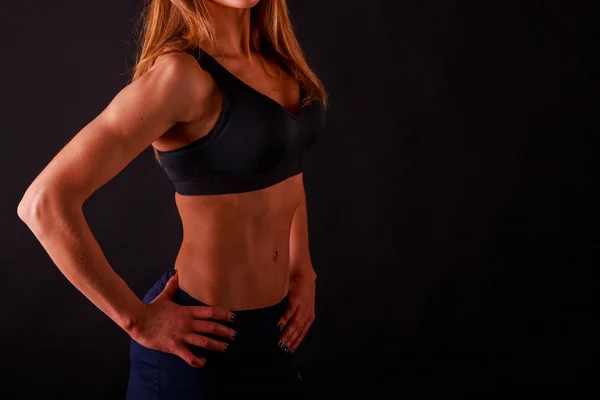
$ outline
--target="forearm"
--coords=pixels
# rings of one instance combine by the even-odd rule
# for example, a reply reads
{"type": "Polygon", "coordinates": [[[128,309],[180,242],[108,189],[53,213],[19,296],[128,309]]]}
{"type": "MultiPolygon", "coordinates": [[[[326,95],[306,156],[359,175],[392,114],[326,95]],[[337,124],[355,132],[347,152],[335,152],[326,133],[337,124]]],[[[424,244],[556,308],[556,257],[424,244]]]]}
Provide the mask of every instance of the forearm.
{"type": "Polygon", "coordinates": [[[36,204],[19,206],[21,210],[20,216],[40,242],[54,263],[68,280],[95,305],[123,329],[129,333],[143,310],[144,306],[140,300],[131,290],[122,279],[110,266],[87,224],[81,206],[70,206],[66,207],[59,201],[45,200],[36,200],[36,204]]]}

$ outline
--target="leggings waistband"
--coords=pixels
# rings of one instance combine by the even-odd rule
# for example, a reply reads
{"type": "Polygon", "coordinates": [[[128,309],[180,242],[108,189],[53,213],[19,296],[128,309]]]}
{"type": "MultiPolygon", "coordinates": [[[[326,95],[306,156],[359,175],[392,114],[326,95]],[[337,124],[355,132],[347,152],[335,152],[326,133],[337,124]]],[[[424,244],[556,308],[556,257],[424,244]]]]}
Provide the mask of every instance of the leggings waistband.
{"type": "MultiPolygon", "coordinates": [[[[231,322],[218,321],[221,323],[228,325],[237,330],[250,330],[271,325],[276,328],[280,317],[284,313],[288,303],[288,298],[286,295],[281,301],[273,305],[261,308],[244,310],[234,310],[235,318],[235,322],[231,322]]],[[[209,305],[193,297],[179,287],[173,302],[183,306],[207,306],[209,305]]],[[[175,269],[171,268],[160,279],[155,286],[159,286],[158,290],[150,291],[156,293],[152,298],[156,297],[164,288],[167,282],[175,273],[175,269]]]]}

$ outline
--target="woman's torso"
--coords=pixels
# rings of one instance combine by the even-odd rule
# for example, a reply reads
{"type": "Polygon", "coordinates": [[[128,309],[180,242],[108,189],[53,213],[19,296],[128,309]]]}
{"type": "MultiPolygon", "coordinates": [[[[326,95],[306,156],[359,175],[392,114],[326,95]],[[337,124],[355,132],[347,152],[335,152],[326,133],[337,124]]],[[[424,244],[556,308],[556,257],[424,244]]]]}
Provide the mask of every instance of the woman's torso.
{"type": "Polygon", "coordinates": [[[296,175],[271,187],[247,193],[204,196],[183,196],[176,193],[176,202],[183,224],[183,241],[176,262],[176,268],[179,272],[180,287],[189,294],[207,304],[220,305],[233,310],[260,308],[275,304],[285,296],[288,286],[290,226],[294,212],[302,197],[301,175],[296,175]]]}
{"type": "MultiPolygon", "coordinates": [[[[174,266],[179,272],[180,288],[204,303],[221,306],[234,310],[262,308],[279,302],[287,293],[289,276],[289,247],[290,229],[294,213],[304,196],[302,173],[293,175],[266,187],[240,192],[226,192],[206,194],[183,194],[176,192],[175,197],[183,228],[183,240],[174,266]]],[[[300,110],[298,84],[291,79],[282,80],[272,76],[276,68],[271,64],[264,65],[271,76],[267,76],[259,69],[251,70],[240,65],[225,69],[225,64],[216,66],[216,60],[210,57],[209,69],[220,89],[211,101],[210,115],[205,115],[202,120],[176,124],[162,137],[152,144],[164,155],[173,156],[184,146],[189,147],[213,134],[210,130],[218,124],[225,106],[223,96],[233,110],[229,112],[229,118],[235,118],[238,113],[238,121],[230,122],[240,133],[244,121],[239,116],[241,112],[251,113],[257,119],[264,111],[263,121],[279,119],[284,122],[282,129],[293,123],[300,110]],[[247,106],[251,102],[265,103],[262,108],[253,110],[247,106]],[[238,96],[245,96],[244,101],[235,101],[238,96]]],[[[232,159],[225,149],[226,137],[220,143],[223,150],[219,150],[219,143],[207,148],[201,159],[226,154],[230,159],[222,162],[234,164],[241,159],[232,159]]],[[[249,145],[234,151],[258,151],[250,140],[249,145]]],[[[248,129],[247,135],[258,135],[258,133],[248,129]]],[[[233,135],[230,131],[218,135],[233,135]]]]}

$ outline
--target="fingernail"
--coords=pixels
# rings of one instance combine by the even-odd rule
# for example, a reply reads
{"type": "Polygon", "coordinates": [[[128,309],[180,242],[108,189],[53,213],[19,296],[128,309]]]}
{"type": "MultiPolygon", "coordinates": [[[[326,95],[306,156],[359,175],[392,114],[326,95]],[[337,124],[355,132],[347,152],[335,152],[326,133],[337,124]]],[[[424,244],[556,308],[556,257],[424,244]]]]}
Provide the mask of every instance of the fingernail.
{"type": "Polygon", "coordinates": [[[280,342],[279,347],[279,348],[283,350],[283,348],[285,345],[285,343],[284,342],[280,342]]]}
{"type": "Polygon", "coordinates": [[[237,333],[234,333],[232,337],[232,340],[235,340],[237,336],[237,333]]]}
{"type": "Polygon", "coordinates": [[[227,344],[224,346],[224,350],[222,351],[226,351],[229,346],[227,344]]]}
{"type": "Polygon", "coordinates": [[[290,350],[290,354],[293,354],[295,352],[295,348],[293,348],[290,350]]]}
{"type": "Polygon", "coordinates": [[[283,349],[283,350],[286,354],[288,351],[288,346],[284,344],[283,349]]]}
{"type": "Polygon", "coordinates": [[[234,314],[232,314],[231,319],[231,321],[235,321],[236,317],[236,315],[234,314]]]}
{"type": "Polygon", "coordinates": [[[283,330],[284,327],[283,324],[279,323],[277,327],[278,327],[280,331],[283,330]]]}

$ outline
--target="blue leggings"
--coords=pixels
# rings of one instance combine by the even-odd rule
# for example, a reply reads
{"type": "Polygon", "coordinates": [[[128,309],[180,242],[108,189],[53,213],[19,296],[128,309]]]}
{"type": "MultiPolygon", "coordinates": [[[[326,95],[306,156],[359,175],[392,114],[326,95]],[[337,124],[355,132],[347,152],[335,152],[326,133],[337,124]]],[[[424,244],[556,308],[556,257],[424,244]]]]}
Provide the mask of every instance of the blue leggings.
{"type": "MultiPolygon", "coordinates": [[[[287,307],[287,297],[279,303],[265,308],[249,310],[235,311],[236,318],[234,322],[216,321],[229,326],[237,332],[236,340],[214,337],[219,340],[229,342],[229,346],[225,352],[211,351],[191,345],[187,346],[194,354],[207,360],[203,368],[191,367],[179,357],[169,353],[149,349],[132,340],[130,350],[130,372],[126,400],[211,399],[216,398],[223,399],[233,395],[254,394],[263,398],[304,398],[304,385],[296,368],[293,355],[287,354],[277,347],[281,332],[277,327],[279,318],[287,307]]],[[[144,303],[149,303],[163,290],[168,280],[176,272],[171,268],[156,283],[143,298],[144,303]]],[[[174,299],[175,303],[186,306],[206,305],[180,289],[174,299]]]]}

